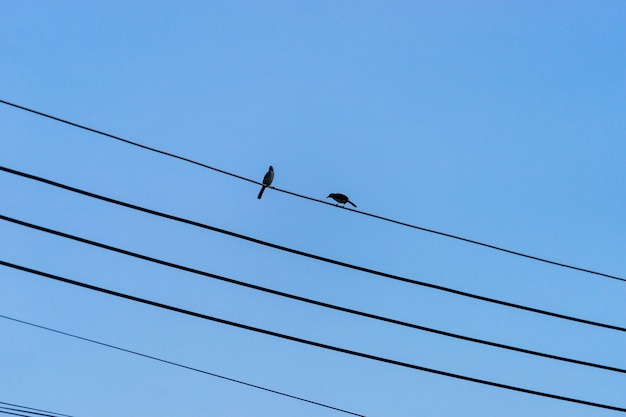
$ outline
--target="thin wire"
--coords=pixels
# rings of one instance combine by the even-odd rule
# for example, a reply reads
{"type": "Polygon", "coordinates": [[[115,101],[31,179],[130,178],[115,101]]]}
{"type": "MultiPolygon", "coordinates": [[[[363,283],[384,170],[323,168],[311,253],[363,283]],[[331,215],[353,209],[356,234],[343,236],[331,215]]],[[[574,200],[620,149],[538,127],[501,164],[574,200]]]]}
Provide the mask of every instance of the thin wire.
{"type": "Polygon", "coordinates": [[[626,412],[626,408],[567,397],[499,383],[412,364],[348,349],[300,338],[269,330],[243,324],[216,317],[203,314],[126,294],[51,274],[0,260],[0,264],[15,269],[65,283],[125,299],[190,316],[250,331],[332,351],[411,369],[494,387],[505,389],[548,398],[616,411],[626,412]]]}
{"type": "Polygon", "coordinates": [[[621,373],[626,373],[626,369],[618,368],[559,356],[474,338],[423,326],[356,310],[323,302],[268,288],[233,279],[208,272],[177,264],[90,240],[84,238],[36,225],[6,216],[0,214],[0,220],[6,221],[36,230],[76,241],[110,251],[157,264],[236,285],[294,300],[342,312],[414,329],[471,342],[551,359],[621,373]]]}
{"type": "MultiPolygon", "coordinates": [[[[25,410],[26,409],[18,409],[7,407],[0,406],[0,412],[5,412],[1,410],[7,410],[21,412],[31,414],[48,417],[56,417],[59,415],[55,415],[47,413],[38,412],[25,410]]],[[[13,413],[6,413],[9,414],[15,414],[13,413]]],[[[16,414],[14,415],[18,415],[20,414],[16,414]]]]}
{"type": "Polygon", "coordinates": [[[0,413],[9,415],[13,415],[23,417],[29,417],[28,415],[24,414],[20,414],[7,411],[1,410],[0,409],[0,413]]]}
{"type": "MultiPolygon", "coordinates": [[[[239,175],[228,172],[188,158],[177,155],[151,147],[117,136],[95,129],[47,114],[25,107],[0,99],[0,103],[8,105],[13,107],[19,109],[60,122],[78,128],[107,137],[150,151],[154,152],[202,167],[246,181],[256,184],[261,185],[263,184],[239,175]]],[[[330,204],[321,200],[319,201],[330,204]]],[[[276,187],[268,187],[272,189],[276,187]]]]}
{"type": "MultiPolygon", "coordinates": [[[[46,410],[35,408],[4,402],[0,401],[0,404],[8,405],[8,406],[21,408],[26,410],[18,410],[24,412],[30,412],[28,411],[24,411],[27,410],[31,410],[46,413],[53,414],[57,416],[68,417],[73,417],[71,416],[66,414],[58,413],[46,410]]],[[[2,407],[5,408],[7,407],[2,407]]]]}
{"type": "Polygon", "coordinates": [[[622,327],[574,317],[526,306],[478,295],[434,284],[416,280],[355,265],[275,244],[223,229],[198,222],[113,199],[66,185],[47,179],[8,168],[0,166],[0,170],[9,173],[40,182],[103,201],[145,213],[234,237],[272,248],[301,256],[359,271],[411,284],[429,288],[487,302],[566,320],[623,332],[626,332],[626,328],[622,327]]]}
{"type": "MultiPolygon", "coordinates": [[[[37,411],[47,413],[53,414],[58,416],[67,417],[73,417],[71,416],[66,414],[58,413],[46,410],[35,408],[5,402],[0,401],[0,404],[9,405],[7,406],[23,408],[24,409],[37,411]]],[[[23,412],[27,412],[29,411],[25,411],[23,412]]]]}
{"type": "MultiPolygon", "coordinates": [[[[355,209],[344,207],[340,207],[335,204],[322,200],[275,187],[270,185],[271,189],[297,197],[324,204],[344,209],[356,213],[399,225],[434,234],[476,245],[517,256],[565,268],[613,279],[626,282],[626,278],[571,265],[524,253],[485,243],[475,240],[415,225],[355,209]]],[[[262,183],[200,162],[168,152],[151,147],[117,136],[57,117],[0,99],[0,103],[69,125],[75,127],[110,138],[153,152],[180,160],[255,184],[262,185],[262,183]]]]}
{"type": "Polygon", "coordinates": [[[344,413],[361,417],[366,416],[321,403],[260,386],[250,383],[228,377],[185,365],[164,359],[142,353],[80,336],[47,327],[0,314],[0,318],[2,318],[41,329],[95,344],[149,359],[176,366],[185,369],[211,376],[250,387],[304,402],[344,413]]]}

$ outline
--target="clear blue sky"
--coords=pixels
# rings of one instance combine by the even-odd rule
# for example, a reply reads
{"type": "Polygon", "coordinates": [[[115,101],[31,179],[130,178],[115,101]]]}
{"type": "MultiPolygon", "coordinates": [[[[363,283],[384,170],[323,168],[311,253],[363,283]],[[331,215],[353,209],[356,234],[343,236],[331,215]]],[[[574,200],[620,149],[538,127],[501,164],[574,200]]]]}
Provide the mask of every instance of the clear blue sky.
{"type": "MultiPolygon", "coordinates": [[[[274,186],[321,199],[333,191],[348,194],[361,210],[620,277],[626,277],[626,5],[623,1],[425,2],[324,1],[212,2],[16,2],[0,0],[0,98],[261,181],[270,163],[276,170],[274,186]]],[[[626,283],[508,255],[268,190],[259,202],[258,186],[8,107],[0,104],[0,164],[86,190],[330,258],[494,298],[626,327],[626,283]]],[[[177,314],[0,267],[0,313],[369,416],[614,416],[618,413],[495,388],[353,357],[177,314]]],[[[0,214],[180,264],[291,293],[468,336],[626,369],[626,334],[532,314],[352,271],[107,204],[5,173],[0,173],[0,214]]],[[[177,271],[0,221],[0,259],[54,274],[230,320],[328,344],[457,374],[625,408],[626,375],[515,353],[334,312],[177,271]]],[[[78,416],[335,416],[341,413],[0,319],[0,400],[78,416]]]]}

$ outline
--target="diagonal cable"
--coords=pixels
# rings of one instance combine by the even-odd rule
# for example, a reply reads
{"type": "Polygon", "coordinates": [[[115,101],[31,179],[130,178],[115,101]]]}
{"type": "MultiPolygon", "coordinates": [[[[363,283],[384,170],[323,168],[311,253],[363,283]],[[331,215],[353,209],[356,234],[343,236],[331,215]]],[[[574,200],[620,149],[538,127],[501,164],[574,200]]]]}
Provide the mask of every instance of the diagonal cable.
{"type": "Polygon", "coordinates": [[[626,332],[626,328],[618,326],[575,317],[536,308],[513,303],[458,290],[439,285],[416,280],[343,262],[268,242],[241,234],[205,224],[132,204],[93,193],[30,174],[0,166],[0,170],[9,173],[43,183],[69,191],[148,214],[219,233],[290,253],[374,275],[403,282],[482,301],[566,320],[618,331],[626,332]]]}
{"type": "Polygon", "coordinates": [[[30,416],[31,415],[41,416],[48,417],[58,417],[58,415],[51,414],[47,412],[43,412],[29,411],[25,409],[0,406],[0,412],[8,414],[19,415],[23,415],[21,414],[17,414],[3,411],[3,410],[7,410],[15,412],[26,413],[30,416]]]}
{"type": "Polygon", "coordinates": [[[0,214],[0,220],[6,221],[36,230],[79,242],[153,263],[191,273],[278,296],[338,311],[379,321],[449,337],[466,341],[551,359],[620,373],[626,373],[625,369],[559,356],[475,338],[461,335],[411,323],[335,305],[304,297],[256,285],[185,266],[158,259],[73,235],[36,225],[6,216],[0,214]]]}
{"type": "Polygon", "coordinates": [[[79,287],[163,309],[249,331],[299,343],[323,349],[397,366],[457,379],[475,383],[547,398],[626,413],[626,408],[543,392],[481,379],[439,370],[409,363],[339,347],[305,339],[220,318],[145,299],[127,294],[62,277],[0,260],[0,265],[79,287]]]}
{"type": "MultiPolygon", "coordinates": [[[[18,407],[25,410],[21,410],[19,411],[27,412],[31,412],[26,410],[31,410],[44,413],[53,414],[56,416],[65,417],[72,417],[72,416],[65,414],[58,413],[41,409],[29,407],[11,403],[5,402],[0,401],[0,404],[5,405],[3,406],[18,407]]],[[[8,407],[3,407],[6,408],[8,407]]]]}
{"type": "Polygon", "coordinates": [[[344,413],[361,417],[366,416],[349,411],[289,394],[257,385],[199,369],[160,358],[124,348],[68,333],[14,318],[0,314],[0,318],[2,318],[41,329],[95,344],[132,354],[138,356],[157,361],[207,375],[243,385],[283,396],[344,413]]]}
{"type": "MultiPolygon", "coordinates": [[[[355,209],[344,207],[340,207],[326,201],[290,191],[271,186],[271,189],[297,197],[347,210],[356,213],[388,222],[426,232],[468,243],[532,260],[582,272],[626,282],[626,278],[551,260],[537,256],[531,255],[490,244],[444,232],[419,226],[378,215],[355,209]]],[[[194,160],[136,142],[70,121],[0,99],[0,103],[44,117],[53,120],[122,142],[149,151],[177,159],[258,185],[262,185],[262,183],[194,160]]]]}

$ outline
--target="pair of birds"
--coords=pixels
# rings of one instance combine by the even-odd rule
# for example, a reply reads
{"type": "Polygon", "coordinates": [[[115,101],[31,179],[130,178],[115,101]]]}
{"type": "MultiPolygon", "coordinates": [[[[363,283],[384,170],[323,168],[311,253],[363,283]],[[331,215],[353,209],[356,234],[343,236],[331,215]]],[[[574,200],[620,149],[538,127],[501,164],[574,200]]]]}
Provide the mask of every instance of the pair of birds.
{"type": "MultiPolygon", "coordinates": [[[[270,186],[273,181],[274,177],[274,171],[273,166],[270,166],[268,171],[263,178],[262,187],[257,197],[259,199],[261,199],[264,192],[266,188],[270,186]]],[[[339,204],[345,205],[347,202],[356,208],[357,206],[352,202],[349,199],[346,195],[339,193],[332,193],[327,196],[327,198],[331,198],[339,204]]]]}

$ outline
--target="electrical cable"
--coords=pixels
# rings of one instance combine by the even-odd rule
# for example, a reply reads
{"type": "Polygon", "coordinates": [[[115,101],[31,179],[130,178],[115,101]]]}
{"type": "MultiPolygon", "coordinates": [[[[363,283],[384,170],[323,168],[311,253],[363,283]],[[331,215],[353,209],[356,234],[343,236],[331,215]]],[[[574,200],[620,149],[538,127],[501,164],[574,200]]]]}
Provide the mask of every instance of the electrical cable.
{"type": "MultiPolygon", "coordinates": [[[[6,410],[20,412],[27,413],[30,415],[35,415],[49,417],[58,417],[58,415],[55,415],[47,413],[38,412],[25,410],[23,409],[17,409],[8,407],[0,406],[0,412],[5,412],[1,410],[6,410]]],[[[6,413],[9,414],[20,415],[22,414],[6,413]]]]}
{"type": "Polygon", "coordinates": [[[66,414],[58,413],[46,410],[24,406],[16,404],[5,402],[0,401],[0,404],[7,405],[11,407],[18,407],[25,410],[18,410],[24,412],[30,412],[26,410],[31,410],[40,412],[44,413],[53,414],[56,416],[67,417],[73,417],[71,416],[66,414]]]}
{"type": "Polygon", "coordinates": [[[218,378],[268,392],[315,405],[352,415],[361,417],[365,417],[364,415],[335,407],[282,392],[239,380],[206,371],[196,368],[171,361],[146,354],[91,339],[29,322],[0,314],[0,318],[9,320],[73,338],[113,349],[160,362],[178,367],[218,378]]]}
{"type": "Polygon", "coordinates": [[[195,221],[179,217],[100,195],[63,184],[47,179],[1,166],[0,170],[12,174],[33,180],[89,197],[163,218],[219,233],[301,256],[378,276],[453,294],[495,304],[557,318],[618,331],[626,332],[626,328],[552,312],[483,296],[446,287],[439,285],[416,280],[347,263],[279,245],[195,221]]]}
{"type": "Polygon", "coordinates": [[[20,414],[12,412],[1,410],[3,409],[0,409],[0,413],[3,414],[18,416],[23,417],[29,417],[28,415],[24,414],[20,414]]]}
{"type": "Polygon", "coordinates": [[[545,353],[484,340],[461,335],[411,323],[335,305],[260,286],[241,281],[185,266],[173,263],[87,239],[9,217],[0,214],[0,220],[6,221],[36,230],[86,244],[110,251],[164,266],[240,286],[294,300],[326,308],[401,326],[484,345],[565,362],[621,373],[626,373],[626,369],[618,368],[545,353]]]}
{"type": "MultiPolygon", "coordinates": [[[[308,200],[332,206],[388,222],[426,232],[472,244],[532,260],[586,273],[626,282],[626,278],[621,277],[559,262],[509,249],[452,234],[414,225],[382,216],[346,207],[341,207],[323,200],[311,197],[275,187],[270,185],[273,190],[308,200]]],[[[262,183],[197,161],[155,148],[151,147],[114,135],[82,125],[13,103],[0,99],[0,103],[78,128],[113,139],[153,152],[180,160],[252,183],[262,186],[262,183]]]]}
{"type": "Polygon", "coordinates": [[[538,391],[462,375],[395,360],[322,343],[244,324],[192,311],[123,293],[62,277],[0,260],[0,265],[61,282],[121,298],[194,317],[258,333],[296,342],[302,344],[342,353],[375,361],[466,381],[523,393],[594,407],[612,410],[626,413],[626,408],[594,402],[538,391]]]}

